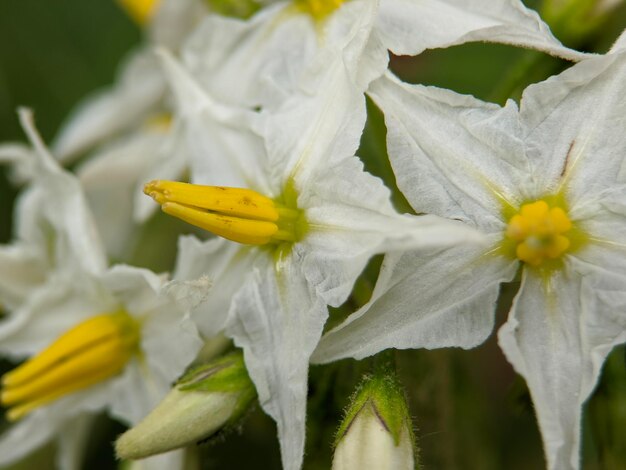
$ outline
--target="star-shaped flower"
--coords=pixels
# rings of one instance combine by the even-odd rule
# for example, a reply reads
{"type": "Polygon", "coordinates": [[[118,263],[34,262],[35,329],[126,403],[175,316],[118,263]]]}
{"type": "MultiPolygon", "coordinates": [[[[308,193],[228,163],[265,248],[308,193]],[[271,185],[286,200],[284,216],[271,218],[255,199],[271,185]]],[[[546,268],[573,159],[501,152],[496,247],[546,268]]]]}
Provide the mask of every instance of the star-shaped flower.
{"type": "Polygon", "coordinates": [[[499,344],[517,371],[526,378],[534,402],[549,469],[579,468],[581,408],[596,384],[603,361],[613,346],[626,340],[626,204],[626,141],[624,129],[626,110],[626,34],[607,55],[581,62],[558,76],[529,87],[523,94],[520,111],[512,100],[503,108],[445,90],[404,84],[390,76],[382,78],[371,87],[371,95],[385,113],[390,158],[401,189],[415,210],[460,219],[488,233],[491,249],[460,247],[434,253],[428,262],[415,252],[387,256],[371,302],[323,338],[314,360],[324,362],[344,357],[362,358],[389,347],[405,348],[457,346],[468,348],[482,343],[492,330],[499,283],[512,280],[519,268],[522,272],[522,283],[507,321],[499,333],[499,344]]]}
{"type": "Polygon", "coordinates": [[[172,381],[180,375],[195,356],[202,344],[195,326],[185,313],[202,298],[207,288],[206,281],[193,285],[165,279],[147,270],[121,265],[106,269],[103,251],[97,240],[86,203],[77,180],[58,166],[37,135],[28,112],[23,110],[20,115],[24,127],[35,149],[33,153],[36,178],[27,193],[29,223],[39,228],[37,243],[32,243],[32,252],[44,257],[40,261],[45,268],[18,305],[0,325],[0,351],[5,355],[21,359],[35,355],[2,378],[0,400],[7,409],[7,419],[17,422],[0,437],[0,463],[5,464],[17,460],[51,439],[60,438],[59,464],[64,468],[72,468],[76,453],[82,442],[80,434],[87,429],[87,415],[104,410],[127,423],[136,423],[166,394],[172,381]],[[76,426],[81,432],[64,434],[61,429],[66,426],[76,426]]]}
{"type": "MultiPolygon", "coordinates": [[[[247,368],[256,386],[263,409],[277,421],[283,464],[288,470],[301,467],[304,444],[308,359],[319,339],[328,314],[327,305],[338,306],[346,300],[358,275],[373,254],[408,247],[440,247],[480,239],[475,232],[462,225],[432,216],[419,217],[396,214],[389,201],[389,192],[380,180],[363,171],[363,164],[354,156],[365,121],[364,98],[347,75],[341,58],[330,56],[317,93],[294,95],[277,113],[223,113],[222,121],[227,132],[215,134],[210,126],[219,108],[169,55],[162,56],[181,106],[179,113],[184,119],[192,161],[192,184],[158,181],[147,184],[145,189],[168,213],[237,243],[211,240],[203,244],[185,238],[183,257],[190,265],[179,264],[178,273],[195,274],[225,272],[226,280],[216,279],[212,290],[221,309],[196,312],[194,318],[208,336],[223,328],[244,349],[247,368]]],[[[207,309],[213,304],[209,297],[207,309]]]]}

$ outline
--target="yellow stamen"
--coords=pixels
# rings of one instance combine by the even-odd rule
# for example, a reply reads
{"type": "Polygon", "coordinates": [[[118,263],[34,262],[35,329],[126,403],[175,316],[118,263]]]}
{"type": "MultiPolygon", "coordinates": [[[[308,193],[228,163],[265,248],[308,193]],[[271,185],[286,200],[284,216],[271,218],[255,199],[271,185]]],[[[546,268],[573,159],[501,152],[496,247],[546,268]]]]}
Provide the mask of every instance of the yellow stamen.
{"type": "Polygon", "coordinates": [[[122,6],[129,16],[133,18],[138,24],[143,26],[150,20],[157,8],[161,0],[118,0],[118,3],[122,6]]]}
{"type": "Polygon", "coordinates": [[[93,385],[119,373],[137,350],[139,339],[139,325],[125,312],[119,311],[114,313],[98,315],[79,324],[62,335],[46,349],[17,368],[1,377],[3,389],[0,397],[0,401],[6,406],[11,406],[6,415],[9,420],[17,420],[36,408],[63,396],[93,385]]]}
{"type": "Polygon", "coordinates": [[[145,127],[150,130],[163,133],[168,131],[171,127],[172,123],[172,115],[169,113],[161,113],[148,117],[144,122],[145,127]]]}
{"type": "Polygon", "coordinates": [[[317,21],[322,20],[339,8],[346,0],[295,0],[295,5],[302,11],[308,14],[317,21]]]}
{"type": "Polygon", "coordinates": [[[300,211],[279,205],[269,198],[249,189],[195,185],[186,183],[165,181],[153,181],[145,185],[144,192],[161,205],[164,212],[227,239],[244,244],[262,245],[274,242],[293,241],[297,239],[294,225],[300,216],[300,211]]]}
{"type": "Polygon", "coordinates": [[[506,237],[516,243],[515,254],[518,259],[532,266],[537,267],[549,260],[557,260],[569,249],[571,244],[568,233],[572,228],[572,223],[562,207],[550,207],[544,199],[522,205],[517,214],[510,218],[506,231],[506,237]]]}

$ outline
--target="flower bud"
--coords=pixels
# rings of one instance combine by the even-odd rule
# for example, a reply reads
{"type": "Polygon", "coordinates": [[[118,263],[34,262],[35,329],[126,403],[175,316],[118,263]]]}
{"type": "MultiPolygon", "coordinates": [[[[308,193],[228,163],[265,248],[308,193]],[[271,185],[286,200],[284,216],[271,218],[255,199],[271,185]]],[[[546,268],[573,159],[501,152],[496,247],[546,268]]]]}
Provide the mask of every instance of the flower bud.
{"type": "Polygon", "coordinates": [[[412,425],[403,391],[395,378],[388,375],[367,377],[354,396],[336,436],[335,449],[332,465],[332,470],[414,470],[417,466],[412,425]]]}
{"type": "Polygon", "coordinates": [[[184,375],[156,408],[138,424],[122,435],[116,442],[116,450],[118,457],[125,459],[140,459],[196,443],[209,437],[238,421],[249,407],[256,396],[255,388],[246,371],[241,352],[237,352],[195,367],[184,375]]]}

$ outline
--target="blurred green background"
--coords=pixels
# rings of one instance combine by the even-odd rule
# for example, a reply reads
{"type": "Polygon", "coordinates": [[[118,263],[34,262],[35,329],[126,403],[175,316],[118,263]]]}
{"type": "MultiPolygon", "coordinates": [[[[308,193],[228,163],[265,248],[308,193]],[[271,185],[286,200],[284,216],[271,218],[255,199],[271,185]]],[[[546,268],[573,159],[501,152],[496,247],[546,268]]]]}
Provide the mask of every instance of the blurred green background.
{"type": "MultiPolygon", "coordinates": [[[[505,360],[493,337],[476,350],[401,351],[396,354],[399,373],[408,391],[424,466],[428,469],[534,469],[543,467],[543,454],[528,392],[505,360]]],[[[24,140],[14,109],[21,104],[35,109],[38,128],[49,143],[72,108],[91,92],[114,82],[117,64],[131,48],[141,42],[142,32],[112,0],[0,0],[0,142],[24,140]]],[[[500,103],[508,96],[518,97],[522,86],[562,70],[567,63],[503,45],[471,44],[443,50],[428,51],[416,58],[393,58],[392,67],[404,80],[446,87],[500,103]],[[517,79],[522,71],[523,81],[517,79]]],[[[613,352],[607,364],[605,375],[588,408],[585,419],[584,442],[585,469],[626,468],[626,443],[621,433],[626,429],[626,378],[623,347],[613,352]]],[[[333,365],[312,367],[306,469],[328,469],[333,435],[348,398],[362,373],[368,370],[369,362],[342,361],[333,365]]],[[[257,409],[243,425],[243,431],[197,449],[201,468],[280,468],[273,422],[257,409]]],[[[371,114],[360,152],[369,170],[394,185],[389,166],[380,157],[384,152],[384,127],[379,114],[370,103],[371,114]]],[[[91,436],[85,468],[109,468],[115,465],[109,443],[124,427],[103,417],[97,434],[91,436]]],[[[626,23],[626,8],[622,5],[599,30],[583,39],[563,37],[581,49],[604,53],[626,23]]],[[[6,168],[0,167],[0,243],[10,241],[12,210],[17,190],[9,185],[6,168]]],[[[47,448],[19,468],[48,468],[53,449],[47,448]]],[[[504,286],[497,320],[501,325],[517,285],[504,286]]],[[[405,209],[401,196],[394,200],[400,210],[405,209]]],[[[539,7],[540,2],[528,2],[530,6],[539,7]]]]}

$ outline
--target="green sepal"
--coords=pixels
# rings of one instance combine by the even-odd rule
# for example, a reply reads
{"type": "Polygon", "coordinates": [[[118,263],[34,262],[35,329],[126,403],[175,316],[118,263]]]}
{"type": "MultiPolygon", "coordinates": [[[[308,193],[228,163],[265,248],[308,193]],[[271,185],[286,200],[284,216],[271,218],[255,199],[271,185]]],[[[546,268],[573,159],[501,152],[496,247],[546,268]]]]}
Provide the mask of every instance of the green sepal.
{"type": "Polygon", "coordinates": [[[176,388],[180,391],[232,392],[242,392],[248,390],[255,391],[254,386],[247,372],[243,359],[243,355],[239,350],[214,360],[208,363],[196,366],[187,371],[176,383],[176,388]]]}
{"type": "Polygon", "coordinates": [[[352,423],[358,415],[369,407],[392,436],[395,444],[399,446],[401,437],[403,431],[408,431],[411,442],[415,442],[413,429],[404,391],[394,373],[377,373],[373,375],[365,376],[362,382],[354,393],[353,397],[335,437],[335,448],[349,430],[352,423]]]}

